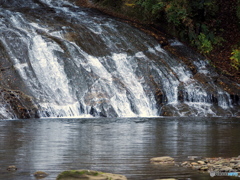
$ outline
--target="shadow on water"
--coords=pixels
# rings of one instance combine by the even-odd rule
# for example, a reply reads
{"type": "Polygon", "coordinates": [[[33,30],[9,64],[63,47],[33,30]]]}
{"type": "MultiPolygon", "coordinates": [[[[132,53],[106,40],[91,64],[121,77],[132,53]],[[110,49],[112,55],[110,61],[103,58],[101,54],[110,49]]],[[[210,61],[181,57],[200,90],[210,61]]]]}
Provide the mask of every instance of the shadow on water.
{"type": "Polygon", "coordinates": [[[238,118],[164,118],[111,118],[79,119],[40,119],[18,120],[0,120],[0,179],[9,180],[32,180],[36,178],[32,174],[37,171],[45,171],[50,175],[44,179],[51,180],[56,178],[57,174],[64,170],[73,169],[88,169],[104,171],[126,175],[129,180],[150,180],[164,178],[172,178],[193,180],[222,179],[232,179],[229,177],[217,177],[211,178],[208,173],[202,173],[186,168],[174,166],[159,166],[150,164],[149,159],[153,157],[166,155],[174,157],[177,162],[186,161],[188,156],[219,157],[231,157],[240,155],[240,141],[239,136],[240,122],[238,118]],[[19,169],[15,172],[9,172],[5,169],[10,165],[16,165],[19,169]]]}

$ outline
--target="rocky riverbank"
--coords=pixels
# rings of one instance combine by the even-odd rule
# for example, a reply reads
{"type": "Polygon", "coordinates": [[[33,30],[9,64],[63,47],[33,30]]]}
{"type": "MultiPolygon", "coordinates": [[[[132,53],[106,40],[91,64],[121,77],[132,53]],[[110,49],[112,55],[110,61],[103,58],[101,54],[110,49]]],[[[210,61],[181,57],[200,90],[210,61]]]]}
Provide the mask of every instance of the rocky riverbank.
{"type": "Polygon", "coordinates": [[[210,176],[231,176],[240,177],[240,156],[236,157],[226,158],[218,157],[208,158],[204,158],[197,156],[189,156],[187,161],[181,162],[175,162],[174,158],[168,156],[165,156],[161,157],[150,158],[150,163],[152,163],[156,165],[173,165],[181,167],[190,168],[191,168],[200,172],[205,172],[210,174],[210,176]]]}
{"type": "MultiPolygon", "coordinates": [[[[163,166],[170,167],[175,166],[185,168],[191,168],[194,170],[201,172],[209,173],[209,176],[213,177],[214,176],[231,176],[240,177],[240,156],[236,157],[227,158],[217,157],[209,158],[205,158],[198,156],[188,156],[188,160],[181,162],[177,162],[173,157],[167,156],[160,157],[155,157],[150,159],[149,163],[153,164],[157,166],[163,166]]],[[[107,179],[116,180],[127,180],[127,177],[123,175],[117,174],[108,173],[99,171],[82,169],[83,170],[69,170],[61,172],[56,178],[56,180],[67,180],[74,179],[78,180],[82,179],[97,180],[109,180],[107,179]]],[[[33,174],[37,179],[43,179],[49,175],[42,171],[38,171],[33,174]]],[[[12,165],[5,169],[10,172],[19,170],[16,166],[12,165]]],[[[154,179],[157,180],[178,180],[174,178],[169,178],[167,179],[154,179]]]]}
{"type": "Polygon", "coordinates": [[[226,158],[219,157],[211,158],[205,158],[197,159],[196,157],[196,160],[185,161],[180,164],[181,166],[191,168],[196,170],[210,172],[208,173],[215,172],[236,172],[240,174],[240,156],[236,157],[226,158]]]}

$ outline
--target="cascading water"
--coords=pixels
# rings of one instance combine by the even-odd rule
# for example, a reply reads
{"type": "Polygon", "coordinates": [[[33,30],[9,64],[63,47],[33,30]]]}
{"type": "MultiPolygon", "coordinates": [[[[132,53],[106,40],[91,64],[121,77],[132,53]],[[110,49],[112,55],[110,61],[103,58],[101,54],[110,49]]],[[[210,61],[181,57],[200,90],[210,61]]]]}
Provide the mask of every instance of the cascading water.
{"type": "MultiPolygon", "coordinates": [[[[202,116],[237,115],[238,111],[239,101],[232,102],[229,94],[217,85],[210,83],[206,86],[195,79],[192,71],[181,61],[167,52],[151,37],[128,25],[87,9],[77,7],[66,1],[39,0],[35,1],[30,0],[22,2],[13,0],[13,2],[3,2],[0,8],[0,30],[1,62],[2,74],[1,87],[15,90],[19,90],[32,98],[31,100],[38,110],[40,117],[61,117],[93,116],[122,117],[172,115],[181,116],[202,116]]],[[[199,73],[205,76],[210,76],[210,72],[207,68],[206,62],[195,58],[193,62],[199,73]]],[[[0,113],[5,118],[14,118],[13,112],[3,97],[0,113]]],[[[184,46],[176,41],[171,46],[184,46]]]]}

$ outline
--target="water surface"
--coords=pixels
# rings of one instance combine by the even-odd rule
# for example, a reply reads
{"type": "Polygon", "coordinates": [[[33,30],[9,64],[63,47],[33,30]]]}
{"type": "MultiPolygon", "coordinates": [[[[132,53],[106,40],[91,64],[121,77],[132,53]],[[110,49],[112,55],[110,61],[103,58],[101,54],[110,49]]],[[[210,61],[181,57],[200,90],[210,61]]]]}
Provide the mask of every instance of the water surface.
{"type": "Polygon", "coordinates": [[[33,173],[37,171],[45,171],[50,175],[44,180],[54,180],[61,171],[72,169],[89,169],[121,174],[125,175],[129,180],[150,180],[164,178],[173,178],[193,180],[222,179],[232,179],[229,177],[216,177],[212,178],[206,173],[201,173],[187,168],[174,166],[160,166],[149,164],[149,158],[168,155],[173,157],[179,162],[186,160],[188,156],[219,157],[231,157],[240,155],[240,141],[239,137],[240,123],[239,118],[167,118],[116,118],[72,119],[40,119],[18,120],[0,120],[0,179],[9,180],[35,180],[33,173]],[[5,169],[10,165],[16,165],[19,169],[15,172],[9,172],[5,169]]]}

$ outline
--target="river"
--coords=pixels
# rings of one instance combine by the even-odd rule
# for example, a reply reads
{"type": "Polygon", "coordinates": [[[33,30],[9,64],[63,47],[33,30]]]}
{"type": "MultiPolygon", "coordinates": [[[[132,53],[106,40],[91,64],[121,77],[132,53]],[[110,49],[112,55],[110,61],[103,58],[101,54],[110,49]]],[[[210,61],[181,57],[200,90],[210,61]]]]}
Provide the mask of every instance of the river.
{"type": "MultiPolygon", "coordinates": [[[[188,159],[188,156],[217,157],[234,157],[240,155],[240,142],[239,135],[240,123],[239,118],[207,118],[192,117],[187,118],[171,117],[167,118],[163,117],[157,118],[91,118],[73,119],[63,118],[16,120],[1,120],[0,123],[0,179],[9,180],[35,180],[33,173],[37,171],[44,171],[50,175],[44,180],[54,180],[61,171],[72,169],[88,169],[121,174],[125,175],[130,180],[151,180],[163,178],[174,178],[184,180],[206,180],[211,179],[209,173],[204,173],[183,167],[153,165],[149,163],[149,159],[153,157],[164,156],[172,156],[178,163],[188,159]],[[5,169],[11,165],[17,166],[18,170],[14,172],[9,172],[5,169]]],[[[212,179],[232,179],[229,177],[215,177],[212,179]]]]}

